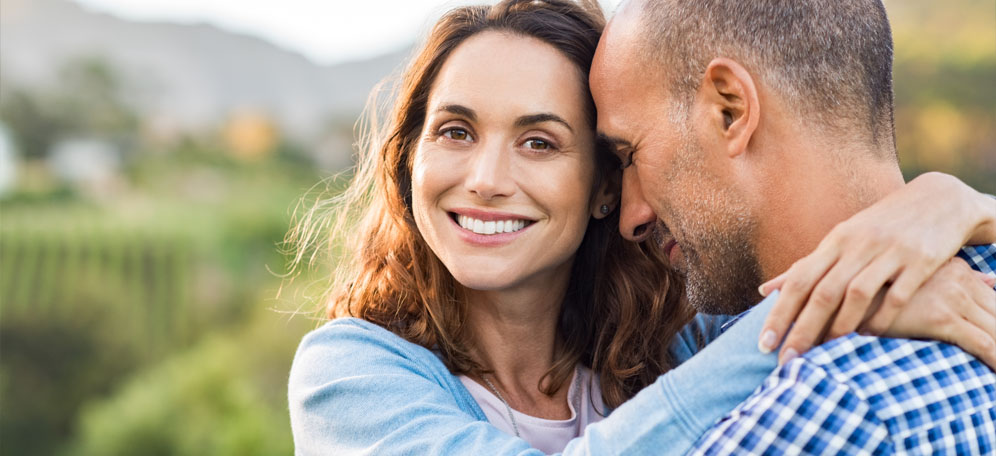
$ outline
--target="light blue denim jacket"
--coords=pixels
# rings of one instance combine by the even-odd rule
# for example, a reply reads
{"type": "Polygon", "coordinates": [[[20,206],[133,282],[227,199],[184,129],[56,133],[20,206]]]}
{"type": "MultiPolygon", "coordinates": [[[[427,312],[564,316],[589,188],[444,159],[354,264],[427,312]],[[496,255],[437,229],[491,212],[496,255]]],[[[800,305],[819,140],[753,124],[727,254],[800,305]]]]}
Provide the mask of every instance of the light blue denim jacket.
{"type": "MultiPolygon", "coordinates": [[[[390,455],[541,455],[524,440],[504,433],[489,424],[478,405],[456,376],[452,375],[433,351],[409,342],[376,325],[359,319],[345,318],[332,321],[305,336],[294,359],[289,382],[290,417],[297,455],[363,454],[390,455]]],[[[778,293],[774,293],[724,332],[718,328],[731,317],[699,316],[680,333],[670,349],[682,363],[612,412],[608,417],[587,427],[583,436],[570,441],[562,455],[650,454],[677,455],[685,453],[711,424],[726,414],[751,394],[777,365],[776,355],[762,355],[756,347],[762,323],[778,293]],[[712,342],[700,350],[700,340],[712,342]]]]}

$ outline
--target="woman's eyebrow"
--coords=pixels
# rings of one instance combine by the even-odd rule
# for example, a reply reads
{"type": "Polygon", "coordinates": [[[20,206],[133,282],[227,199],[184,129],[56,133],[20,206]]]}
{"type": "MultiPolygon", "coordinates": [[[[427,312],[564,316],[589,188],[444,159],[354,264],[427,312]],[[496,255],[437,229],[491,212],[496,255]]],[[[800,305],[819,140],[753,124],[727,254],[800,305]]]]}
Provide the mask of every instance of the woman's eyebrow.
{"type": "Polygon", "coordinates": [[[558,115],[551,113],[539,113],[537,114],[533,114],[521,116],[516,120],[515,125],[517,127],[523,127],[544,122],[556,122],[562,124],[573,133],[575,132],[568,122],[558,115]]]}
{"type": "MultiPolygon", "coordinates": [[[[523,127],[544,122],[554,122],[562,124],[573,134],[574,130],[566,120],[556,114],[550,113],[538,113],[534,114],[524,115],[517,118],[514,125],[517,127],[523,127]]],[[[446,104],[438,107],[435,112],[445,112],[466,117],[470,120],[476,122],[477,118],[474,110],[465,106],[457,104],[446,104]]]]}
{"type": "Polygon", "coordinates": [[[456,115],[463,116],[467,118],[472,121],[476,121],[477,120],[475,111],[467,107],[461,105],[455,104],[445,104],[447,105],[442,105],[438,108],[437,108],[436,112],[448,112],[456,115]]]}

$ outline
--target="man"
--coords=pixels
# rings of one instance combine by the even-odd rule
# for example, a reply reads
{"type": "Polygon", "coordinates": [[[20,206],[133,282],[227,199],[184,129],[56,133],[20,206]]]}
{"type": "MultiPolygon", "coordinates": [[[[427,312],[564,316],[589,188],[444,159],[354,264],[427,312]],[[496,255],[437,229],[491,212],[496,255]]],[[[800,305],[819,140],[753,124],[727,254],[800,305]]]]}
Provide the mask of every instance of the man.
{"type": "MultiPolygon", "coordinates": [[[[835,225],[905,184],[897,164],[893,127],[891,72],[891,34],[883,6],[876,0],[634,0],[622,6],[607,28],[593,63],[590,82],[597,107],[599,133],[614,145],[624,166],[621,232],[632,240],[644,240],[659,223],[675,264],[686,276],[689,302],[702,312],[736,314],[752,307],[759,298],[757,287],[812,251],[835,225]]],[[[798,356],[783,351],[783,365],[745,402],[700,438],[699,452],[800,453],[925,453],[992,454],[996,441],[996,375],[972,356],[947,344],[866,337],[851,333],[798,356]]],[[[961,255],[975,267],[991,274],[996,267],[996,245],[965,249],[961,255]]]]}

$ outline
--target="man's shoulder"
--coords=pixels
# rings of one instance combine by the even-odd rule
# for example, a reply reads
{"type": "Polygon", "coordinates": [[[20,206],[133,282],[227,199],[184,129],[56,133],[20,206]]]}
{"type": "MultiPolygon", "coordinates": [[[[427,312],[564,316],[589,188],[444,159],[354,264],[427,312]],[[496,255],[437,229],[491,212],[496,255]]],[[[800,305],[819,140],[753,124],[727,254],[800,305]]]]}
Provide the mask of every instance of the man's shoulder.
{"type": "Polygon", "coordinates": [[[976,358],[956,346],[938,341],[889,338],[863,335],[853,333],[830,341],[813,348],[800,358],[824,370],[838,381],[852,384],[856,389],[882,388],[886,386],[877,382],[884,379],[891,379],[895,382],[932,372],[957,369],[962,375],[996,376],[992,371],[976,358]],[[958,366],[966,366],[964,370],[958,366]]]}
{"type": "Polygon", "coordinates": [[[799,361],[809,365],[810,370],[824,374],[865,402],[893,435],[908,433],[923,427],[927,423],[944,421],[953,417],[992,412],[996,399],[996,374],[978,359],[955,346],[943,342],[885,338],[851,334],[833,340],[816,347],[803,355],[799,361]]]}
{"type": "MultiPolygon", "coordinates": [[[[845,385],[873,404],[891,395],[914,394],[925,392],[929,389],[943,389],[953,382],[969,382],[983,388],[990,399],[996,401],[996,374],[978,359],[956,346],[937,341],[885,338],[852,333],[817,346],[801,356],[800,361],[810,365],[812,369],[822,371],[835,381],[845,385]]],[[[958,255],[974,269],[987,274],[996,274],[996,244],[963,247],[958,255]]]]}
{"type": "Polygon", "coordinates": [[[691,454],[770,453],[837,454],[904,452],[917,454],[948,453],[967,454],[990,453],[994,442],[988,431],[996,421],[996,375],[981,362],[954,346],[938,342],[880,338],[851,334],[821,345],[777,368],[755,393],[703,435],[696,444],[691,454]]]}
{"type": "MultiPolygon", "coordinates": [[[[701,437],[690,454],[775,453],[826,454],[880,453],[892,451],[925,454],[940,452],[962,454],[990,454],[996,445],[990,431],[996,422],[996,374],[980,361],[957,347],[943,342],[884,338],[851,334],[815,347],[799,357],[775,369],[755,392],[701,437]]],[[[958,254],[975,269],[996,276],[996,245],[966,247],[958,254]]]]}

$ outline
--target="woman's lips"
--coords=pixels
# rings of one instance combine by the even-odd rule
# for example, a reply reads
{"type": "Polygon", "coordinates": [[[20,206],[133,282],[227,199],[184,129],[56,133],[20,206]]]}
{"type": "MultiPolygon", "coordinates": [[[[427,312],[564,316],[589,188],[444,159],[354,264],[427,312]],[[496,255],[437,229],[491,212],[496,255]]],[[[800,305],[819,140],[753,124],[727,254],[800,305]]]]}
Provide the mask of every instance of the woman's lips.
{"type": "Polygon", "coordinates": [[[480,246],[498,246],[506,244],[518,237],[535,223],[533,220],[511,213],[483,211],[470,209],[458,209],[448,213],[449,218],[454,224],[459,236],[469,243],[480,246]]]}

